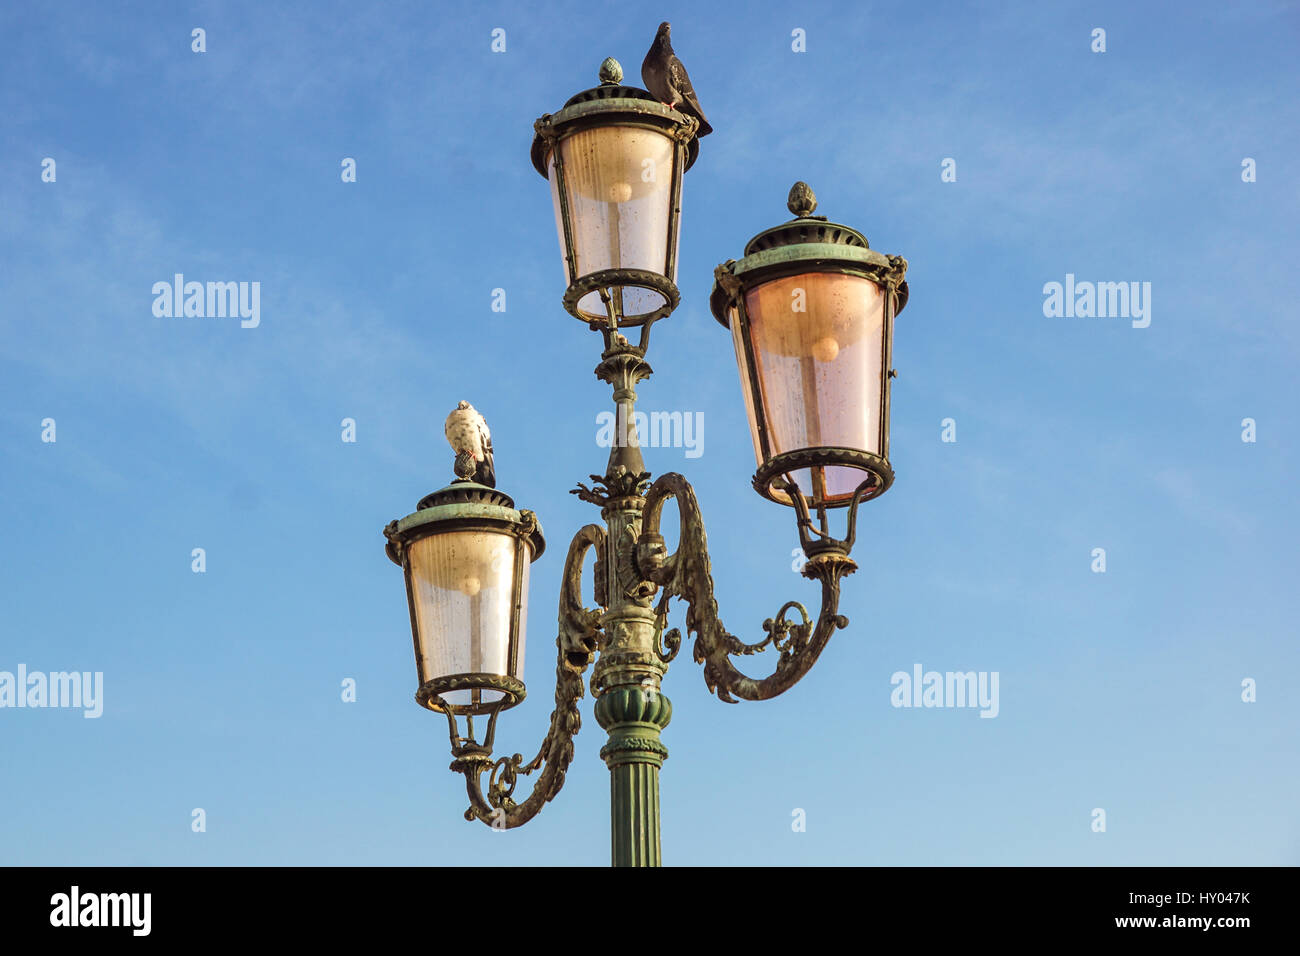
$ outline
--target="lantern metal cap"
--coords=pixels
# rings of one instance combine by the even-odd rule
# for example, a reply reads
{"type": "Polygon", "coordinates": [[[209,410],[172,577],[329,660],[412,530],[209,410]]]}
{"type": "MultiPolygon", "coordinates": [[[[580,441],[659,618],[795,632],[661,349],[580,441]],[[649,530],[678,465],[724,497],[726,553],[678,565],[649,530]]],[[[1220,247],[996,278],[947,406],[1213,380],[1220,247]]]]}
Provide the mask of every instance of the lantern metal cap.
{"type": "Polygon", "coordinates": [[[804,243],[815,243],[837,245],[868,249],[869,243],[863,234],[845,225],[829,222],[826,217],[812,215],[817,207],[817,200],[814,192],[807,183],[800,181],[792,185],[787,201],[787,208],[796,216],[793,220],[761,232],[750,240],[745,246],[744,255],[748,256],[763,250],[804,243]]]}
{"type": "Polygon", "coordinates": [[[490,504],[509,509],[514,507],[513,499],[497,489],[468,480],[458,480],[445,487],[423,497],[417,504],[417,511],[437,506],[472,503],[477,504],[490,504]]]}
{"type": "Polygon", "coordinates": [[[405,549],[410,542],[434,532],[439,525],[452,529],[474,526],[496,528],[505,533],[514,533],[527,538],[531,549],[531,560],[536,561],[545,550],[545,542],[540,522],[532,511],[515,509],[513,500],[503,492],[468,480],[459,480],[422,498],[414,512],[401,519],[392,521],[384,529],[386,552],[392,561],[400,566],[404,563],[405,549]]]}
{"type": "Polygon", "coordinates": [[[812,214],[817,207],[816,196],[807,184],[800,180],[791,188],[787,204],[795,219],[760,232],[746,243],[742,260],[729,260],[715,269],[715,281],[710,296],[710,308],[717,321],[726,328],[730,327],[729,311],[741,288],[774,278],[806,272],[835,271],[861,275],[879,283],[892,282],[897,288],[896,314],[902,311],[908,300],[908,288],[905,280],[906,261],[896,256],[888,256],[871,249],[865,236],[853,228],[812,214]]]}
{"type": "MultiPolygon", "coordinates": [[[[558,113],[542,115],[534,124],[536,132],[530,154],[535,169],[545,178],[549,178],[547,163],[548,156],[563,127],[578,129],[604,125],[645,125],[660,129],[671,135],[680,135],[693,121],[684,114],[668,107],[646,90],[622,84],[622,67],[610,56],[602,63],[599,75],[601,85],[580,92],[569,98],[558,113]]],[[[692,166],[699,153],[698,136],[692,135],[686,146],[684,171],[692,166]]]]}
{"type": "Polygon", "coordinates": [[[652,94],[639,88],[622,84],[624,74],[620,63],[614,57],[607,57],[601,64],[599,72],[600,85],[580,92],[569,98],[564,105],[565,109],[580,103],[611,99],[644,99],[654,102],[658,102],[652,94]]]}

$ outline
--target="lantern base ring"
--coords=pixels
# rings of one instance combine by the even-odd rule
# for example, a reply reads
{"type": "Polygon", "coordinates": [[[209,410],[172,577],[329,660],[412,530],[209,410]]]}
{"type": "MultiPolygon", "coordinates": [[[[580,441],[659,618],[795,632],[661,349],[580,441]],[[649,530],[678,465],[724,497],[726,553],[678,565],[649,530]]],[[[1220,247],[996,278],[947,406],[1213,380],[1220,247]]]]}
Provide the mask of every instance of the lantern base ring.
{"type": "MultiPolygon", "coordinates": [[[[811,468],[848,467],[865,472],[874,482],[862,494],[860,500],[865,501],[883,494],[894,482],[894,474],[888,461],[876,454],[856,449],[836,447],[814,447],[785,452],[772,457],[757,469],[752,482],[754,488],[763,498],[788,506],[794,505],[788,494],[782,494],[776,485],[786,474],[811,468]]],[[[804,493],[807,504],[814,509],[847,507],[856,500],[854,495],[845,495],[838,499],[819,499],[804,493]]]]}
{"type": "MultiPolygon", "coordinates": [[[[680,294],[675,284],[664,275],[652,271],[631,269],[607,269],[582,276],[570,284],[564,295],[563,304],[565,310],[594,329],[610,328],[613,320],[616,328],[637,327],[651,323],[670,314],[679,304],[680,294]],[[621,289],[627,287],[647,289],[657,292],[664,297],[665,303],[654,311],[633,315],[619,314],[612,320],[610,316],[579,310],[579,302],[592,291],[621,289]]],[[[611,303],[602,295],[608,310],[611,303]]]]}
{"type": "Polygon", "coordinates": [[[475,715],[490,714],[513,707],[522,702],[526,695],[525,684],[517,679],[506,675],[486,673],[465,673],[443,676],[424,682],[417,691],[415,698],[420,705],[433,711],[450,715],[475,715]],[[495,691],[503,695],[495,700],[474,702],[463,704],[452,704],[443,699],[442,695],[454,691],[495,691]]]}

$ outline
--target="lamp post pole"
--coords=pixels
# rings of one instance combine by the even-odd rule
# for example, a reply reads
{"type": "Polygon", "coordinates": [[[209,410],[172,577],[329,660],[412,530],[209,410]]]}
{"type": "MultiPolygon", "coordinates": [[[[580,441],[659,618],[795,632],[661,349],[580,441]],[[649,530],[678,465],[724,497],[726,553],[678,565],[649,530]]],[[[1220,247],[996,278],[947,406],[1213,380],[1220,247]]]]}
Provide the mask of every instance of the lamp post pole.
{"type": "Polygon", "coordinates": [[[636,570],[632,550],[641,533],[646,475],[635,425],[636,384],[652,373],[641,353],[616,334],[595,373],[614,388],[615,436],[602,489],[578,492],[587,500],[600,505],[606,526],[609,558],[596,568],[598,577],[603,573],[606,611],[601,618],[606,641],[592,677],[596,719],[609,735],[600,755],[610,769],[612,860],[614,866],[656,866],[661,864],[659,790],[659,773],[668,751],[659,737],[671,718],[671,704],[660,688],[668,664],[656,653],[657,619],[650,605],[655,591],[636,570]]]}

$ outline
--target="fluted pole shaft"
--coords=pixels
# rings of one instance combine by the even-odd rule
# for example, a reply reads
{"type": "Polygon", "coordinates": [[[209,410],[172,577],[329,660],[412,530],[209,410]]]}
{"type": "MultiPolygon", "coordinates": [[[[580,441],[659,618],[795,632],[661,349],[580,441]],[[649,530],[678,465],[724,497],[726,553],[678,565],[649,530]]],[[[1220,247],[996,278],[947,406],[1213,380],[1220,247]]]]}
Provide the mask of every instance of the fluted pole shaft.
{"type": "Polygon", "coordinates": [[[612,862],[614,866],[657,866],[662,864],[660,835],[659,772],[668,750],[660,741],[660,732],[670,719],[672,706],[664,695],[636,687],[624,686],[603,694],[596,703],[596,717],[609,734],[609,740],[600,753],[611,771],[611,816],[612,862]]]}

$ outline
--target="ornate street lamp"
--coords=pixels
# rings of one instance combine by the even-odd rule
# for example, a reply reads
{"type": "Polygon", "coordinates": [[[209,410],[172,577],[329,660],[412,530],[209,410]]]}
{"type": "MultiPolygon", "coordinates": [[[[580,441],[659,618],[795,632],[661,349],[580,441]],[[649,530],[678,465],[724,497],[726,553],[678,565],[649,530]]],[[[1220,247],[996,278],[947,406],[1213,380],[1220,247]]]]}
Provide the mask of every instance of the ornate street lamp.
{"type": "MultiPolygon", "coordinates": [[[[464,479],[424,499],[416,513],[388,526],[389,555],[406,570],[422,706],[448,714],[454,770],[464,775],[471,804],[465,815],[503,829],[523,825],[560,791],[574,750],[587,667],[596,719],[609,735],[600,753],[611,772],[613,862],[617,865],[659,864],[659,771],[668,752],[659,738],[673,711],[660,683],[683,642],[679,629],[666,630],[672,598],[686,602],[685,625],[708,689],[725,701],[768,699],[790,688],[813,666],[834,631],[849,623],[838,611],[841,579],[857,568],[851,556],[859,504],[886,491],[894,477],[888,461],[889,385],[893,320],[907,298],[904,259],[872,252],[861,233],[814,216],[815,198],[802,182],[790,192],[793,221],[761,233],[746,246],[744,259],[719,265],[710,304],[717,319],[731,329],[758,462],[754,486],[764,497],[793,507],[806,561],[802,574],[821,584],[821,606],[815,616],[794,600],[763,623],[765,638],[746,644],[727,631],[718,617],[705,531],[694,491],[683,476],[671,472],[650,483],[633,423],[636,385],[652,373],[646,359],[649,327],[677,307],[676,250],[682,174],[697,154],[696,121],[621,83],[622,69],[610,58],[601,66],[601,86],[572,97],[559,113],[538,119],[531,159],[551,187],[566,275],[565,309],[604,336],[597,376],[612,386],[620,427],[605,472],[572,492],[600,508],[603,523],[581,527],[567,549],[559,600],[555,702],[546,736],[534,759],[491,756],[496,718],[523,698],[522,657],[528,562],[542,553],[536,519],[493,490],[464,479]],[[743,675],[732,661],[770,648],[778,652],[772,674],[759,680],[743,675]],[[663,506],[675,498],[681,529],[671,554],[660,531],[663,506]],[[594,552],[594,610],[583,605],[582,584],[587,553],[594,552]],[[830,536],[828,511],[848,507],[846,538],[830,536]],[[540,771],[527,799],[513,799],[518,778],[540,771]],[[472,717],[491,715],[482,744],[475,739],[472,717]],[[620,330],[641,328],[634,346],[620,330]]],[[[456,447],[458,476],[473,472],[472,457],[456,447]]]]}

